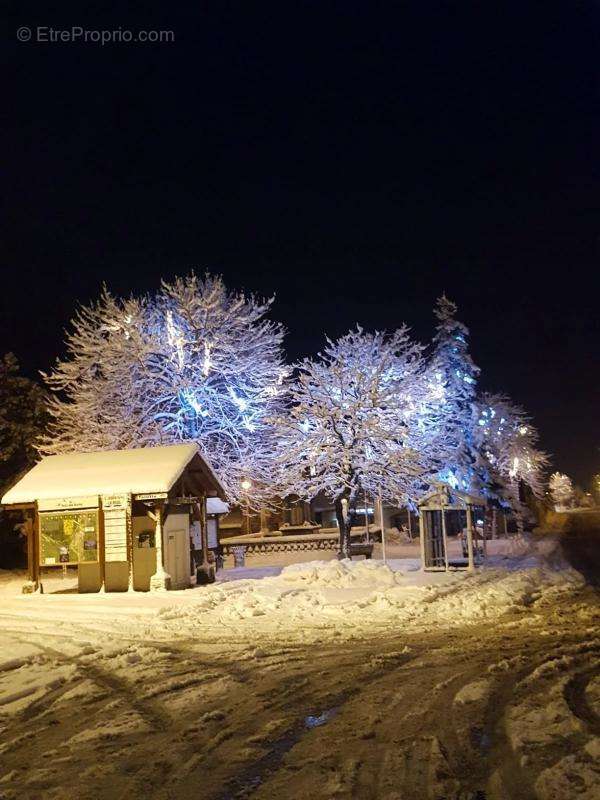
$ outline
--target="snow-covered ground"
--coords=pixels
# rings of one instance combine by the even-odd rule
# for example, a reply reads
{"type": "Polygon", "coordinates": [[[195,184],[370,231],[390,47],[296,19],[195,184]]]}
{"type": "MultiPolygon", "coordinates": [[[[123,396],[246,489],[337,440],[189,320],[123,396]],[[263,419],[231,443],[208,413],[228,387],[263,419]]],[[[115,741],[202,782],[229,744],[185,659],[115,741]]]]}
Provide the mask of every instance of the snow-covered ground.
{"type": "Polygon", "coordinates": [[[75,577],[45,579],[45,594],[20,595],[22,575],[0,578],[0,593],[3,597],[4,612],[17,619],[36,618],[53,624],[56,629],[77,623],[108,632],[112,626],[136,636],[141,631],[156,638],[223,636],[265,637],[272,636],[300,641],[312,641],[326,631],[342,638],[354,638],[371,632],[412,628],[466,625],[497,618],[509,611],[527,607],[534,601],[576,588],[582,581],[579,575],[562,564],[560,570],[550,569],[536,553],[507,556],[507,543],[496,542],[486,566],[470,575],[467,571],[422,573],[419,558],[401,558],[344,561],[333,558],[281,566],[263,557],[263,566],[223,570],[215,585],[165,593],[135,593],[77,594],[75,577]]]}
{"type": "Polygon", "coordinates": [[[221,573],[217,585],[169,593],[75,594],[73,578],[47,580],[45,594],[20,595],[23,574],[0,573],[0,796],[2,800],[143,798],[310,797],[475,797],[478,790],[488,798],[597,798],[599,788],[600,616],[596,597],[558,556],[543,551],[514,553],[506,543],[494,543],[488,565],[475,573],[421,573],[414,549],[388,561],[315,561],[286,565],[267,563],[221,573]]]}

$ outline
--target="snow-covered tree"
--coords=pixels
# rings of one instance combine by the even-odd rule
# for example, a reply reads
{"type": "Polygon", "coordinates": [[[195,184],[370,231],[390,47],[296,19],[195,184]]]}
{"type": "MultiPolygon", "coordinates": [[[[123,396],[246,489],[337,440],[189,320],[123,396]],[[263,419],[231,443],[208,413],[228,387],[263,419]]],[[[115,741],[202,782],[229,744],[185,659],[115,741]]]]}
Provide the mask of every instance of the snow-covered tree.
{"type": "Polygon", "coordinates": [[[545,483],[544,473],[549,460],[547,454],[538,448],[539,435],[525,411],[504,395],[484,393],[476,403],[476,423],[472,437],[478,453],[478,465],[477,469],[480,486],[491,496],[510,506],[519,514],[521,510],[520,488],[527,485],[537,498],[543,495],[545,483]]]}
{"type": "Polygon", "coordinates": [[[321,493],[333,501],[340,532],[340,554],[345,558],[350,556],[350,521],[349,510],[364,492],[401,505],[417,493],[416,486],[430,467],[425,428],[419,424],[421,406],[426,400],[428,388],[424,373],[422,347],[411,340],[406,326],[389,335],[382,333],[366,333],[359,327],[336,341],[327,340],[327,345],[316,359],[306,359],[297,365],[297,378],[291,387],[289,409],[278,420],[280,447],[280,490],[283,495],[294,494],[304,499],[310,499],[321,493]]]}
{"type": "Polygon", "coordinates": [[[437,299],[434,313],[438,321],[429,364],[430,400],[434,401],[437,408],[435,415],[430,415],[431,420],[437,419],[437,439],[444,452],[441,461],[437,465],[438,477],[456,487],[464,490],[472,487],[477,456],[473,438],[474,405],[476,397],[476,386],[479,369],[473,362],[469,353],[468,342],[469,332],[467,327],[456,318],[457,305],[443,295],[437,299]]]}
{"type": "Polygon", "coordinates": [[[251,503],[258,505],[272,478],[270,471],[274,446],[269,418],[279,411],[287,372],[282,352],[283,326],[266,318],[273,301],[228,291],[221,278],[206,274],[202,279],[193,274],[163,284],[158,292],[151,296],[116,299],[105,289],[97,302],[78,311],[67,339],[68,357],[58,361],[53,372],[45,378],[54,395],[49,406],[53,421],[41,447],[44,453],[150,446],[181,441],[196,441],[217,471],[232,501],[240,498],[242,479],[252,479],[251,503]]]}
{"type": "Polygon", "coordinates": [[[552,501],[555,505],[556,511],[561,511],[568,508],[573,498],[574,492],[572,481],[565,473],[555,472],[550,476],[549,483],[549,489],[552,501]]]}
{"type": "Polygon", "coordinates": [[[43,389],[35,382],[19,374],[19,367],[17,359],[11,352],[0,358],[0,490],[8,486],[25,470],[34,464],[37,456],[36,443],[42,433],[47,422],[47,416],[43,389]]]}

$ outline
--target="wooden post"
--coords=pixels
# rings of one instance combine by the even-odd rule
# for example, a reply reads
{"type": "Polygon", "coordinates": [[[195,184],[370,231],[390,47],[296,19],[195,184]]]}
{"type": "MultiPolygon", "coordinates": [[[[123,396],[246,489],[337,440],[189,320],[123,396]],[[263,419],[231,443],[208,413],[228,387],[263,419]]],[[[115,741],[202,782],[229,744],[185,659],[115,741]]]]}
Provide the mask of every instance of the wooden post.
{"type": "Polygon", "coordinates": [[[374,523],[379,525],[383,537],[384,526],[383,509],[383,504],[379,504],[379,498],[378,496],[374,509],[374,523]]]}
{"type": "Polygon", "coordinates": [[[35,510],[31,516],[27,511],[26,514],[26,524],[27,545],[28,567],[28,578],[31,583],[35,583],[34,552],[35,519],[35,510]]]}
{"type": "Polygon", "coordinates": [[[104,513],[102,501],[100,501],[98,512],[98,556],[100,568],[100,577],[101,581],[100,592],[105,593],[106,562],[105,543],[105,536],[104,513]]]}
{"type": "Polygon", "coordinates": [[[34,512],[33,529],[33,546],[32,550],[33,554],[33,581],[36,591],[41,588],[40,575],[40,518],[37,503],[36,503],[34,512]]]}
{"type": "Polygon", "coordinates": [[[472,506],[467,504],[466,517],[467,515],[467,538],[468,560],[468,571],[473,573],[474,569],[473,539],[473,529],[472,506]]]}
{"type": "Polygon", "coordinates": [[[128,566],[128,591],[133,593],[134,589],[133,562],[134,556],[133,528],[131,496],[129,498],[126,506],[125,513],[126,534],[127,540],[128,566]]]}
{"type": "Polygon", "coordinates": [[[164,571],[163,555],[162,554],[163,550],[162,529],[162,504],[157,504],[155,508],[155,519],[156,523],[155,530],[155,541],[157,564],[157,572],[164,571]]]}
{"type": "Polygon", "coordinates": [[[413,537],[412,536],[412,518],[411,511],[409,506],[407,506],[408,522],[408,532],[410,541],[412,542],[413,537]]]}
{"type": "Polygon", "coordinates": [[[303,522],[307,522],[312,523],[312,512],[309,501],[303,501],[302,505],[303,515],[303,522]]]}
{"type": "Polygon", "coordinates": [[[487,542],[486,537],[484,532],[482,536],[483,546],[483,558],[486,559],[487,557],[487,542]]]}
{"type": "Polygon", "coordinates": [[[35,505],[23,510],[24,522],[24,531],[26,536],[27,546],[27,579],[22,588],[23,593],[31,593],[37,590],[36,572],[35,563],[35,534],[37,522],[37,514],[35,505]]]}
{"type": "Polygon", "coordinates": [[[421,569],[423,572],[425,569],[425,528],[424,511],[419,509],[419,524],[420,540],[421,560],[422,564],[421,569]]]}
{"type": "Polygon", "coordinates": [[[269,513],[267,509],[261,508],[260,513],[260,532],[263,536],[269,532],[268,521],[269,517],[269,513]]]}
{"type": "Polygon", "coordinates": [[[441,514],[442,528],[444,547],[445,567],[446,571],[450,571],[449,570],[448,548],[446,527],[445,510],[444,506],[442,504],[441,509],[441,514]]]}
{"type": "Polygon", "coordinates": [[[386,564],[386,554],[385,531],[383,511],[383,504],[381,494],[378,499],[381,525],[382,551],[383,563],[386,564]]]}
{"type": "Polygon", "coordinates": [[[156,521],[155,538],[157,567],[155,573],[150,580],[150,591],[162,591],[170,589],[171,582],[171,578],[164,568],[164,560],[163,553],[164,549],[162,517],[163,517],[163,504],[159,502],[155,507],[155,517],[156,521]]]}
{"type": "Polygon", "coordinates": [[[206,510],[206,497],[202,494],[199,504],[200,525],[201,531],[202,555],[202,563],[196,570],[197,585],[203,585],[214,582],[215,578],[214,573],[210,565],[209,558],[207,523],[206,510]]]}

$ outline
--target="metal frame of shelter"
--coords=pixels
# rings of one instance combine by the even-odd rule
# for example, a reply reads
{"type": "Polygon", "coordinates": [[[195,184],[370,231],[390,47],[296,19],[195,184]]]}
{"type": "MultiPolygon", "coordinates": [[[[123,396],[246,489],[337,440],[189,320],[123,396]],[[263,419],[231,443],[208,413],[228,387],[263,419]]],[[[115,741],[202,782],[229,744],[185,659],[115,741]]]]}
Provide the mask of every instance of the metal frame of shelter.
{"type": "MultiPolygon", "coordinates": [[[[486,507],[487,501],[483,498],[454,489],[446,484],[439,484],[433,491],[418,502],[422,571],[448,571],[452,569],[466,569],[474,572],[475,560],[473,541],[473,507],[486,507]],[[446,511],[466,511],[467,527],[467,565],[451,565],[448,556],[448,546],[446,528],[446,511]]],[[[484,556],[485,554],[485,537],[484,539],[484,556]]]]}

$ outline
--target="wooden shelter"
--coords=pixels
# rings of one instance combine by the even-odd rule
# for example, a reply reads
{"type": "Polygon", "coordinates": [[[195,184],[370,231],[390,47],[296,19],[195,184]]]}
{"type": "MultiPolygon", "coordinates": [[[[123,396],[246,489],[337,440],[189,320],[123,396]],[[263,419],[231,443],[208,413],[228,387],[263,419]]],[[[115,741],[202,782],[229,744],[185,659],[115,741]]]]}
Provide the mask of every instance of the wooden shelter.
{"type": "Polygon", "coordinates": [[[452,569],[467,569],[473,572],[475,564],[474,538],[476,529],[473,523],[473,513],[475,508],[486,507],[487,501],[483,498],[457,490],[446,484],[438,484],[434,490],[418,502],[422,569],[426,571],[448,571],[452,569]],[[467,560],[449,560],[446,513],[453,512],[465,512],[466,519],[467,560]]]}
{"type": "Polygon", "coordinates": [[[201,531],[201,552],[195,560],[209,573],[206,502],[208,497],[226,498],[221,483],[194,443],[139,449],[58,455],[44,458],[3,496],[2,504],[23,512],[28,540],[28,582],[23,591],[37,591],[46,571],[77,567],[79,592],[186,588],[194,582],[191,522],[198,519],[201,531]]]}

